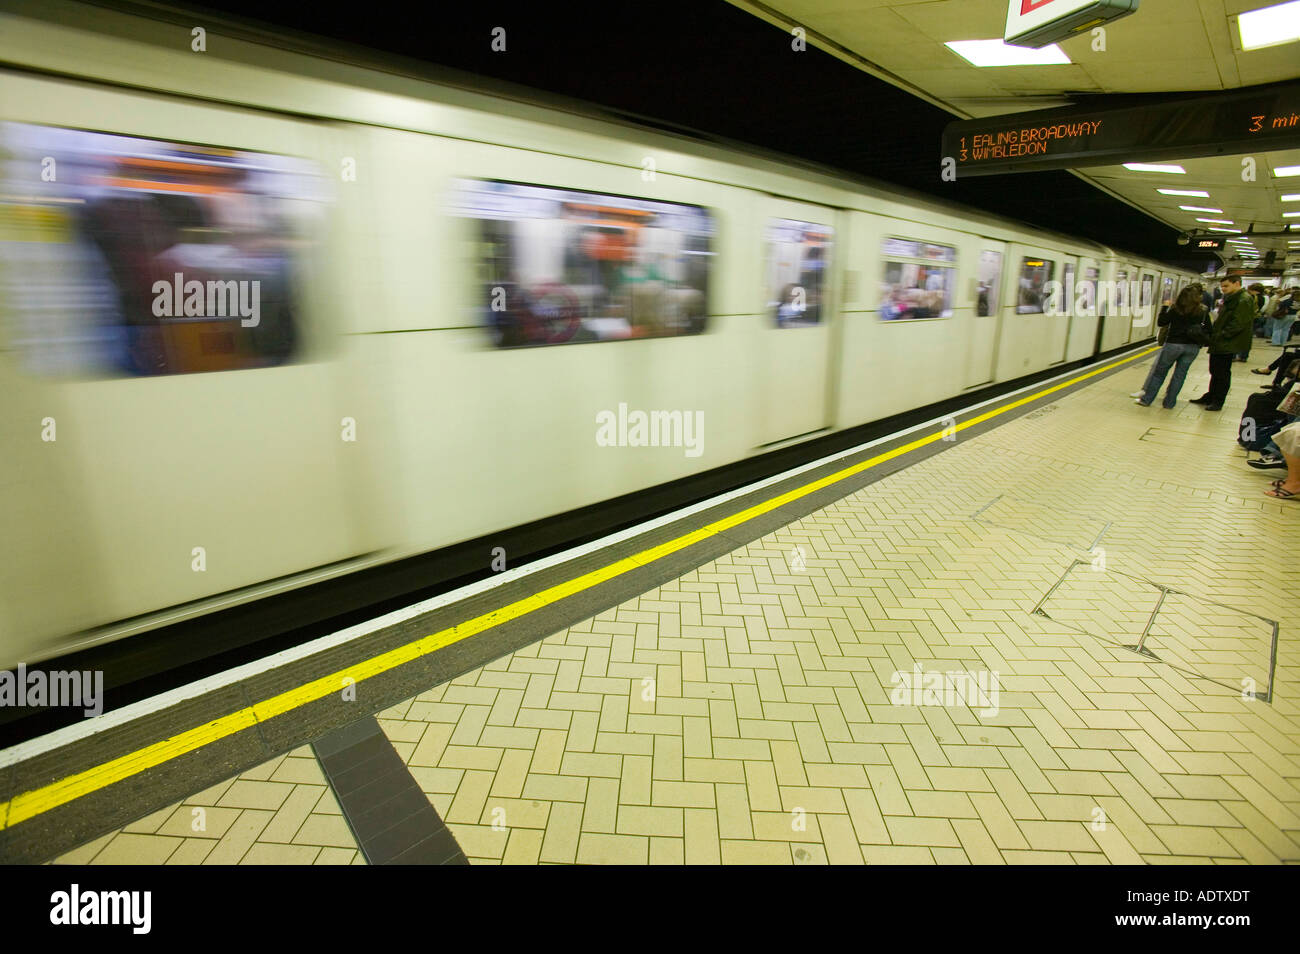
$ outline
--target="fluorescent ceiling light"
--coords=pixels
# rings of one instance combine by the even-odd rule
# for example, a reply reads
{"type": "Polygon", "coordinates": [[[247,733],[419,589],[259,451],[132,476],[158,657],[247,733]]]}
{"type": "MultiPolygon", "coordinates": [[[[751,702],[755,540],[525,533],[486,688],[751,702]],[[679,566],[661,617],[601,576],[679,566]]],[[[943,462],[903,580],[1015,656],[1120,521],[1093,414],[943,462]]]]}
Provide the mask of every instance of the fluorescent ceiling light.
{"type": "Polygon", "coordinates": [[[1293,1],[1239,14],[1238,23],[1243,50],[1247,51],[1294,42],[1300,39],[1300,0],[1293,1]]]}
{"type": "Polygon", "coordinates": [[[1282,213],[1282,218],[1289,218],[1300,217],[1300,211],[1296,211],[1294,212],[1288,212],[1282,213]]]}
{"type": "Polygon", "coordinates": [[[1240,234],[1240,230],[1234,229],[1220,228],[1211,226],[1207,229],[1208,231],[1225,233],[1240,234]]]}
{"type": "Polygon", "coordinates": [[[1220,214],[1222,214],[1224,210],[1218,208],[1202,207],[1180,205],[1179,208],[1184,211],[1201,212],[1220,214]]]}
{"type": "Polygon", "coordinates": [[[1132,162],[1132,163],[1123,163],[1123,167],[1131,171],[1142,172],[1180,174],[1186,174],[1186,170],[1182,166],[1174,164],[1153,164],[1132,162]]]}
{"type": "Polygon", "coordinates": [[[977,67],[990,67],[1068,64],[1072,62],[1056,43],[1039,49],[1010,45],[998,39],[985,40],[953,41],[944,43],[948,48],[977,67]]]}
{"type": "Polygon", "coordinates": [[[1283,177],[1300,176],[1300,166],[1290,166],[1286,167],[1280,167],[1274,170],[1274,177],[1283,177]]]}
{"type": "Polygon", "coordinates": [[[1205,218],[1197,218],[1196,221],[1200,222],[1217,224],[1232,225],[1236,223],[1232,220],[1225,220],[1205,218]]]}
{"type": "Polygon", "coordinates": [[[1285,202],[1289,202],[1300,201],[1300,193],[1295,194],[1288,194],[1280,196],[1280,201],[1285,202]]]}
{"type": "Polygon", "coordinates": [[[1194,190],[1177,190],[1160,188],[1155,191],[1161,194],[1174,196],[1193,197],[1209,198],[1209,193],[1204,191],[1194,190]]]}

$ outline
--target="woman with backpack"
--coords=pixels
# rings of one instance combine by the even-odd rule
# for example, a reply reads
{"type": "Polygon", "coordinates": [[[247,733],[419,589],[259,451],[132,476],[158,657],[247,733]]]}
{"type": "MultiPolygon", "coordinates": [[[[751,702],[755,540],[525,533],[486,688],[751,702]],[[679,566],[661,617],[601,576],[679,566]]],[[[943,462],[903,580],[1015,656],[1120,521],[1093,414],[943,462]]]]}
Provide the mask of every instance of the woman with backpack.
{"type": "Polygon", "coordinates": [[[1170,410],[1174,407],[1188,370],[1195,360],[1202,345],[1208,343],[1209,337],[1208,315],[1202,303],[1201,286],[1193,284],[1182,289],[1173,305],[1162,308],[1157,320],[1158,326],[1166,329],[1163,345],[1149,373],[1141,393],[1134,398],[1139,406],[1150,406],[1172,367],[1173,374],[1164,398],[1163,407],[1170,410]]]}

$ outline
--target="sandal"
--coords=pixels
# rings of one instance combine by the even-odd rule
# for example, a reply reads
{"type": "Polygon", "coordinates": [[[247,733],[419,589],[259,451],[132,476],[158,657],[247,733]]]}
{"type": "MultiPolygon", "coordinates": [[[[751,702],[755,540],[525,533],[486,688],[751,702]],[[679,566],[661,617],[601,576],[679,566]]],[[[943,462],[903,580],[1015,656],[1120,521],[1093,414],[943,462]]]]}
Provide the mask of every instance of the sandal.
{"type": "Polygon", "coordinates": [[[1270,482],[1270,486],[1275,489],[1280,489],[1285,482],[1285,478],[1281,478],[1270,482]]]}
{"type": "Polygon", "coordinates": [[[1265,495],[1278,499],[1291,499],[1300,496],[1298,493],[1287,491],[1282,486],[1278,486],[1269,491],[1265,491],[1265,495]]]}
{"type": "Polygon", "coordinates": [[[1262,375],[1267,375],[1273,373],[1266,369],[1251,369],[1251,373],[1262,375]]]}

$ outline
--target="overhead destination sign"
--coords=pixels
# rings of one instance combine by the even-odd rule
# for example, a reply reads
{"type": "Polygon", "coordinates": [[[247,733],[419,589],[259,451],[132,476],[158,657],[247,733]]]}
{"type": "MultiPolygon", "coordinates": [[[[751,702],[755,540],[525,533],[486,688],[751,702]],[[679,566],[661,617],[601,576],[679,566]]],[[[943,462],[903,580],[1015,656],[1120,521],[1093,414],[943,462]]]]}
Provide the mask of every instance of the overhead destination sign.
{"type": "Polygon", "coordinates": [[[1037,48],[1074,36],[1101,24],[1135,12],[1140,0],[1008,0],[1008,14],[1004,36],[1005,42],[1016,45],[1037,48]]]}
{"type": "Polygon", "coordinates": [[[1300,81],[1135,107],[1085,109],[1073,106],[953,122],[943,131],[943,158],[954,158],[958,175],[977,175],[1107,165],[1117,162],[1183,159],[1300,147],[1300,81]]]}

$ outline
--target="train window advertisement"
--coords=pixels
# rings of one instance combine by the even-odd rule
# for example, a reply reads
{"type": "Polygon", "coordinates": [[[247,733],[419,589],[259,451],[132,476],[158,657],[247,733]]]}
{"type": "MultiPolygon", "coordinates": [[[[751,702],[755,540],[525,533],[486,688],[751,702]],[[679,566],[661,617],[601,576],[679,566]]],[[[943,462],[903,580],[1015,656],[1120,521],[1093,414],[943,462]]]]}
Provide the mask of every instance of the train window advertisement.
{"type": "Polygon", "coordinates": [[[787,219],[770,219],[767,229],[768,265],[768,311],[779,328],[814,327],[822,321],[827,274],[833,242],[833,230],[827,226],[787,219]]]}
{"type": "Polygon", "coordinates": [[[0,201],[0,260],[9,346],[23,353],[26,366],[36,373],[84,375],[164,375],[269,367],[289,361],[299,349],[301,267],[322,221],[326,188],[313,163],[293,157],[30,124],[0,123],[4,194],[0,201]]]}
{"type": "Polygon", "coordinates": [[[984,250],[981,254],[977,279],[977,291],[976,314],[981,317],[996,315],[1000,300],[1000,284],[1003,255],[1000,251],[984,250]]]}
{"type": "Polygon", "coordinates": [[[714,220],[708,210],[698,206],[532,185],[464,179],[454,189],[453,214],[476,220],[483,323],[498,347],[520,347],[699,334],[706,328],[714,220]]]}
{"type": "Polygon", "coordinates": [[[1054,261],[1029,257],[1023,257],[1019,281],[1017,314],[1031,314],[1045,312],[1050,290],[1046,286],[1054,279],[1055,265],[1054,261]]]}
{"type": "Polygon", "coordinates": [[[955,273],[956,249],[951,247],[897,238],[886,238],[883,243],[884,270],[880,301],[880,319],[891,321],[942,318],[951,317],[955,273]]]}

